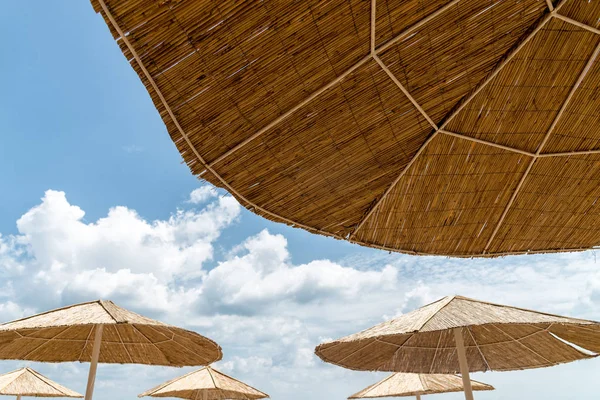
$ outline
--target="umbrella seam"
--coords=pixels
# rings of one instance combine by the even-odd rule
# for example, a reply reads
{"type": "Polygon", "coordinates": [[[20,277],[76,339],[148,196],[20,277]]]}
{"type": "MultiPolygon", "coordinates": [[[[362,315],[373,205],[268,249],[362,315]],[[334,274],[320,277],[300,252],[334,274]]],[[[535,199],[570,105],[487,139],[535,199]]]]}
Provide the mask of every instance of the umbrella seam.
{"type": "Polygon", "coordinates": [[[466,326],[467,330],[473,341],[478,351],[482,358],[488,369],[488,370],[492,370],[491,369],[487,360],[483,354],[477,342],[474,337],[473,333],[470,326],[466,326]]]}

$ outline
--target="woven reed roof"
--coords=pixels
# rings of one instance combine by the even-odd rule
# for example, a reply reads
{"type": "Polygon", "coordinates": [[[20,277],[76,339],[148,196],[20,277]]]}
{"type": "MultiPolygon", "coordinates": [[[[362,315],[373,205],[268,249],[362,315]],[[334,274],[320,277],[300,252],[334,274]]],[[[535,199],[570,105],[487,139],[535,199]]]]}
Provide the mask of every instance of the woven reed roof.
{"type": "Polygon", "coordinates": [[[418,254],[477,256],[580,250],[600,245],[600,99],[597,95],[600,78],[600,2],[576,0],[403,0],[320,0],[276,2],[145,0],[91,0],[94,9],[101,13],[123,53],[148,90],[174,142],[193,174],[231,192],[246,208],[269,219],[318,233],[376,248],[418,254]]]}
{"type": "MultiPolygon", "coordinates": [[[[456,375],[442,374],[425,374],[395,373],[372,385],[348,397],[348,399],[391,397],[406,397],[411,396],[463,391],[463,385],[462,378],[456,375]]],[[[479,391],[494,390],[493,386],[473,380],[471,382],[472,390],[479,391]]]]}
{"type": "Polygon", "coordinates": [[[0,395],[6,395],[36,397],[56,397],[83,398],[84,396],[61,385],[47,378],[35,371],[29,368],[21,368],[21,369],[0,375],[0,395]]]}
{"type": "Polygon", "coordinates": [[[501,371],[545,367],[593,357],[600,352],[600,323],[586,320],[565,317],[479,301],[459,296],[449,296],[411,312],[358,333],[327,343],[320,344],[314,352],[325,361],[350,369],[421,373],[433,373],[452,374],[460,372],[453,332],[453,328],[463,328],[463,333],[468,364],[471,372],[492,370],[501,371]],[[578,346],[589,352],[584,352],[570,344],[578,346]]]}
{"type": "Polygon", "coordinates": [[[162,323],[142,316],[122,308],[109,301],[99,300],[58,309],[0,325],[0,359],[27,360],[45,362],[62,362],[71,361],[90,362],[95,334],[95,326],[103,325],[103,330],[99,362],[103,363],[140,364],[175,366],[207,365],[222,358],[221,347],[211,340],[194,332],[162,323]]]}
{"type": "Polygon", "coordinates": [[[268,395],[244,383],[210,367],[206,367],[169,381],[145,392],[137,397],[151,396],[152,397],[175,397],[187,399],[217,400],[234,399],[259,399],[268,398],[268,395]]]}

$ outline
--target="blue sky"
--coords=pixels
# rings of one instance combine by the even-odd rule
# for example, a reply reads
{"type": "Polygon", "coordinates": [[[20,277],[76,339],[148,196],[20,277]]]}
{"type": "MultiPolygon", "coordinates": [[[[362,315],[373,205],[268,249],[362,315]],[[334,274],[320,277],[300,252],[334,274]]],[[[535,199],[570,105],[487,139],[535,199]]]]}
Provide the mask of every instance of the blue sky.
{"type": "MultiPolygon", "coordinates": [[[[352,372],[323,364],[311,354],[318,341],[351,333],[454,292],[487,300],[600,320],[600,278],[594,252],[567,255],[513,257],[494,260],[454,260],[436,257],[408,257],[360,247],[266,221],[244,210],[224,193],[214,196],[187,171],[146,91],[114,43],[104,23],[87,1],[23,1],[5,3],[0,18],[0,32],[4,38],[0,63],[4,95],[0,97],[1,144],[0,157],[2,206],[0,210],[0,320],[4,321],[78,301],[105,297],[139,312],[200,331],[224,345],[225,358],[218,366],[277,398],[343,398],[384,375],[352,372]],[[191,203],[190,194],[200,188],[205,197],[191,203]]],[[[522,394],[531,399],[589,398],[600,389],[600,362],[593,360],[544,370],[474,375],[476,379],[495,384],[499,391],[475,395],[482,399],[512,398],[522,394]]],[[[96,399],[128,398],[185,371],[141,366],[100,366],[96,399]]],[[[85,388],[86,365],[30,365],[66,385],[81,391],[85,388]]],[[[0,372],[23,364],[7,362],[0,372]]],[[[441,400],[462,398],[456,394],[438,396],[441,400]]]]}

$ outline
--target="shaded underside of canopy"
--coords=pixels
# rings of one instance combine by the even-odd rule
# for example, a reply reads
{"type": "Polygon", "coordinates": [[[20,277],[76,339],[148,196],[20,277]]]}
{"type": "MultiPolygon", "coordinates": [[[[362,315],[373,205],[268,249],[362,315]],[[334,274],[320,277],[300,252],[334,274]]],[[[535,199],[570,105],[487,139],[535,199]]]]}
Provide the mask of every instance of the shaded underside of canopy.
{"type": "Polygon", "coordinates": [[[210,367],[206,367],[174,379],[147,391],[137,397],[151,396],[152,397],[175,397],[187,399],[217,400],[234,399],[257,399],[268,398],[268,395],[244,383],[210,367]]]}
{"type": "Polygon", "coordinates": [[[545,367],[595,357],[600,351],[600,324],[592,321],[564,317],[478,301],[458,296],[450,296],[397,318],[331,342],[320,344],[316,349],[316,354],[323,360],[346,368],[360,370],[453,374],[460,372],[453,329],[462,328],[468,366],[471,372],[492,370],[503,371],[545,367]]]}
{"type": "Polygon", "coordinates": [[[5,395],[35,397],[59,397],[82,398],[82,395],[63,386],[47,378],[35,371],[29,368],[23,368],[6,374],[0,375],[0,394],[5,395]]]}
{"type": "MultiPolygon", "coordinates": [[[[440,374],[425,374],[395,373],[349,397],[349,399],[389,397],[402,397],[464,391],[462,377],[456,375],[440,374]]],[[[477,391],[494,390],[493,386],[473,380],[471,382],[472,390],[477,391]]]]}
{"type": "Polygon", "coordinates": [[[194,332],[159,322],[124,309],[109,301],[96,301],[71,306],[0,325],[0,359],[29,360],[43,362],[62,362],[71,361],[90,362],[97,325],[103,325],[103,329],[99,360],[102,363],[141,364],[175,366],[188,366],[207,365],[222,358],[221,348],[213,341],[194,332]]]}
{"type": "Polygon", "coordinates": [[[146,86],[177,147],[192,173],[232,193],[245,207],[269,219],[368,246],[414,254],[477,256],[580,250],[600,245],[600,121],[599,2],[574,0],[439,0],[429,1],[349,0],[269,1],[257,2],[219,1],[91,0],[96,11],[101,12],[120,48],[146,86]]]}

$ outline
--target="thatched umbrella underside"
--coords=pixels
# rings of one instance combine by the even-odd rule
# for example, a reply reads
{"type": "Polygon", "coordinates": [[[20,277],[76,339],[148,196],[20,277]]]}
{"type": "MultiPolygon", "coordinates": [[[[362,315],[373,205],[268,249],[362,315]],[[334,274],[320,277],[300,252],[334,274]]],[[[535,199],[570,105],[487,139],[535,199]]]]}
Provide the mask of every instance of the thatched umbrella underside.
{"type": "Polygon", "coordinates": [[[597,356],[600,351],[600,322],[564,317],[506,306],[493,304],[458,296],[450,296],[397,318],[331,342],[320,344],[315,352],[323,360],[346,368],[358,370],[451,374],[460,373],[465,380],[465,392],[468,392],[469,372],[486,371],[505,371],[547,367],[597,356]]]}
{"type": "Polygon", "coordinates": [[[586,249],[600,244],[600,184],[600,98],[596,95],[600,81],[599,42],[600,3],[596,1],[506,0],[411,0],[394,2],[355,0],[280,2],[112,0],[91,0],[95,10],[102,14],[120,48],[146,86],[177,147],[193,173],[233,194],[246,208],[269,219],[368,246],[416,254],[441,254],[455,256],[487,256],[586,249]]]}
{"type": "Polygon", "coordinates": [[[174,379],[158,386],[143,393],[137,397],[149,396],[154,397],[174,397],[195,400],[221,400],[230,399],[251,400],[268,398],[268,395],[244,383],[210,367],[206,367],[174,379]]]}
{"type": "Polygon", "coordinates": [[[207,365],[222,358],[221,348],[213,341],[194,332],[159,322],[124,309],[109,301],[100,300],[66,307],[0,325],[0,359],[25,360],[44,362],[91,362],[86,399],[90,400],[94,384],[97,363],[143,364],[181,367],[207,365]]]}
{"type": "Polygon", "coordinates": [[[22,396],[33,397],[50,397],[73,398],[82,398],[82,395],[59,384],[47,378],[35,371],[27,367],[1,375],[0,376],[0,395],[9,395],[16,396],[19,400],[22,396]]]}
{"type": "MultiPolygon", "coordinates": [[[[419,400],[421,395],[425,395],[463,391],[463,382],[461,377],[455,375],[443,374],[425,374],[395,373],[347,398],[352,399],[394,397],[401,397],[416,396],[419,400]]],[[[473,391],[483,391],[494,390],[493,386],[473,380],[471,382],[473,391]]]]}

